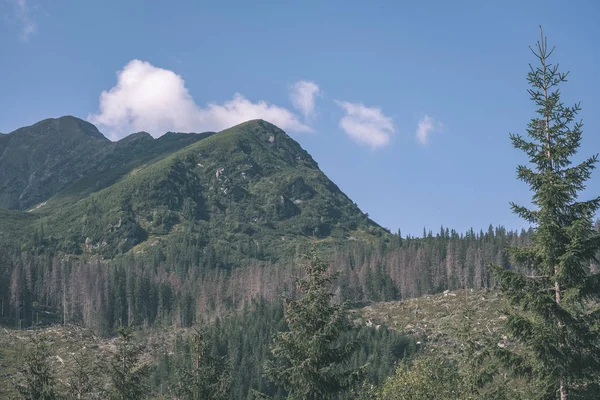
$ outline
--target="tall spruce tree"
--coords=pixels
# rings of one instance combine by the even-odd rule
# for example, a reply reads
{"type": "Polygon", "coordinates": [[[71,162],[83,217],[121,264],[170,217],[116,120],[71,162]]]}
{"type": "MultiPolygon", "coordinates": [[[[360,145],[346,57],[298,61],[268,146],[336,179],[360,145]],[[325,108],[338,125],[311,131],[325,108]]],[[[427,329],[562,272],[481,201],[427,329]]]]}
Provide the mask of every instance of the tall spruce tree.
{"type": "Polygon", "coordinates": [[[26,350],[24,364],[20,371],[23,377],[21,382],[17,383],[17,390],[21,398],[27,400],[55,400],[60,398],[56,389],[56,380],[49,361],[50,353],[47,344],[47,338],[45,335],[36,333],[31,339],[26,350]]]}
{"type": "Polygon", "coordinates": [[[190,345],[189,360],[184,356],[183,365],[178,366],[177,371],[177,382],[175,388],[177,399],[194,400],[201,400],[205,399],[218,400],[225,400],[230,398],[231,370],[228,360],[223,357],[218,357],[210,355],[209,343],[205,340],[203,332],[195,330],[192,335],[192,339],[190,345]]]}
{"type": "Polygon", "coordinates": [[[95,399],[106,398],[106,394],[103,388],[103,364],[97,362],[98,358],[98,354],[90,350],[89,343],[77,353],[72,355],[72,365],[68,368],[69,374],[66,382],[67,390],[67,397],[70,399],[95,399]]]}
{"type": "Polygon", "coordinates": [[[321,400],[334,398],[338,393],[351,388],[360,380],[364,368],[350,369],[347,365],[358,346],[354,329],[348,318],[346,304],[333,304],[334,294],[330,292],[331,286],[337,274],[328,275],[328,264],[323,261],[314,247],[304,266],[305,277],[298,279],[297,284],[304,296],[295,300],[285,299],[285,318],[289,331],[277,333],[270,348],[272,357],[265,363],[265,376],[273,382],[283,386],[288,393],[288,400],[321,400]]]}
{"type": "Polygon", "coordinates": [[[531,246],[524,248],[511,248],[510,253],[522,273],[495,267],[495,275],[510,306],[506,325],[509,335],[523,345],[524,353],[510,352],[504,354],[506,360],[531,372],[546,382],[547,398],[596,398],[600,392],[600,336],[598,330],[599,311],[595,311],[591,301],[600,299],[600,275],[591,273],[590,267],[600,247],[600,238],[593,225],[593,217],[600,204],[600,197],[585,202],[578,198],[598,160],[597,154],[574,166],[571,161],[580,146],[583,124],[576,118],[581,105],[566,106],[561,100],[560,84],[566,82],[568,74],[559,72],[558,65],[548,62],[555,48],[549,49],[542,31],[541,38],[532,50],[539,62],[537,66],[531,66],[528,75],[530,97],[537,107],[537,115],[528,123],[527,140],[520,135],[510,135],[514,147],[526,152],[532,167],[522,165],[517,168],[518,178],[528,184],[533,194],[532,199],[533,209],[511,203],[514,212],[535,226],[531,246]]]}
{"type": "Polygon", "coordinates": [[[117,345],[117,349],[110,364],[110,369],[109,373],[112,386],[112,390],[111,397],[116,400],[137,400],[146,398],[149,391],[149,386],[147,380],[149,371],[148,365],[139,362],[142,348],[134,341],[132,329],[128,327],[123,327],[118,330],[119,336],[117,345]]]}

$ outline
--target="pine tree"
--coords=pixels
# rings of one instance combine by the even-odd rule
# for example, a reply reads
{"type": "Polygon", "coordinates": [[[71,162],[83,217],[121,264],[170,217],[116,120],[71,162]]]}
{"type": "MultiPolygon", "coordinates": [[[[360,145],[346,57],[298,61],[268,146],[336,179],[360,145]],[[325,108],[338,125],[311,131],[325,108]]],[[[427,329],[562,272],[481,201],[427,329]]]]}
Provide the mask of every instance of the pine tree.
{"type": "Polygon", "coordinates": [[[190,349],[190,358],[191,366],[179,366],[177,369],[177,381],[175,392],[178,399],[193,400],[211,399],[212,400],[225,400],[230,398],[231,371],[228,362],[221,357],[216,357],[209,354],[208,342],[204,338],[203,332],[195,331],[193,333],[190,349]]]}
{"type": "Polygon", "coordinates": [[[599,313],[591,311],[590,300],[600,299],[600,275],[591,273],[590,266],[600,247],[600,237],[593,227],[593,215],[600,205],[600,198],[581,202],[578,195],[584,188],[598,159],[596,154],[577,165],[572,165],[572,159],[580,146],[583,124],[575,119],[581,105],[567,106],[562,103],[559,85],[567,80],[567,74],[559,72],[558,65],[548,63],[554,49],[549,49],[542,32],[541,39],[532,51],[540,63],[528,73],[530,99],[538,106],[537,113],[528,126],[529,141],[518,135],[510,135],[513,145],[527,154],[533,167],[520,165],[517,170],[519,178],[528,184],[533,193],[533,209],[512,204],[513,211],[535,226],[531,245],[525,248],[511,248],[510,252],[520,271],[529,271],[522,273],[495,267],[495,275],[511,307],[508,311],[507,327],[509,335],[522,344],[526,352],[520,355],[516,352],[503,354],[514,366],[531,372],[545,381],[548,388],[547,398],[597,398],[600,367],[600,336],[596,328],[599,313]]]}
{"type": "Polygon", "coordinates": [[[25,354],[25,362],[23,367],[20,372],[23,376],[23,382],[17,383],[17,390],[23,399],[28,400],[55,400],[59,398],[56,389],[56,381],[49,360],[50,353],[46,342],[47,338],[42,334],[36,333],[31,339],[25,354]]]}
{"type": "Polygon", "coordinates": [[[128,327],[123,327],[118,330],[119,336],[119,340],[117,346],[117,350],[110,364],[110,377],[112,385],[112,397],[116,400],[136,400],[146,398],[149,388],[147,381],[149,371],[148,366],[140,363],[139,359],[142,349],[133,339],[132,329],[128,327]]]}
{"type": "Polygon", "coordinates": [[[289,331],[277,333],[270,348],[272,357],[265,365],[265,375],[271,381],[284,387],[288,394],[290,400],[317,400],[334,398],[336,394],[351,388],[359,381],[364,368],[350,369],[347,364],[359,346],[347,315],[346,304],[332,304],[334,294],[329,291],[336,275],[327,274],[328,266],[314,249],[308,260],[303,266],[306,276],[297,281],[298,287],[305,294],[298,300],[284,299],[285,309],[285,318],[289,331]]]}

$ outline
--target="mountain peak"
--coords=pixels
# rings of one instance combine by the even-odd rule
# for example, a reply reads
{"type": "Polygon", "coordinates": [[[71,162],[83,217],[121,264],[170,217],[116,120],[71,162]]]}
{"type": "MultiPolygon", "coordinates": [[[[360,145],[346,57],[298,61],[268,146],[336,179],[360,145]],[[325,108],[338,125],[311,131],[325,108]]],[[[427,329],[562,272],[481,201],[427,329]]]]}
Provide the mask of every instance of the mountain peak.
{"type": "MultiPolygon", "coordinates": [[[[383,233],[320,169],[308,152],[277,126],[261,119],[248,121],[218,133],[190,134],[169,133],[154,141],[146,132],[138,132],[118,142],[101,142],[79,135],[66,136],[22,134],[12,135],[10,158],[0,159],[0,170],[17,171],[6,179],[0,176],[0,207],[23,209],[48,202],[33,213],[43,217],[49,233],[62,241],[55,243],[63,251],[91,251],[108,258],[131,251],[145,251],[155,245],[160,247],[180,242],[182,232],[208,257],[203,262],[208,263],[211,254],[227,255],[209,262],[227,266],[245,257],[257,260],[272,261],[293,253],[298,245],[314,238],[337,240],[349,236],[370,238],[383,233]]],[[[46,120],[23,130],[41,132],[45,129],[67,126],[85,129],[87,123],[72,117],[46,120]]]]}
{"type": "Polygon", "coordinates": [[[275,125],[265,120],[261,119],[254,119],[239,124],[227,129],[221,132],[236,131],[241,131],[247,134],[252,133],[266,132],[285,135],[287,137],[288,135],[281,129],[275,125]]]}
{"type": "Polygon", "coordinates": [[[118,143],[122,143],[121,144],[129,142],[144,140],[153,140],[153,138],[149,133],[144,131],[140,131],[140,132],[133,133],[119,140],[118,143]]]}
{"type": "Polygon", "coordinates": [[[45,119],[27,127],[21,128],[11,133],[13,134],[17,134],[24,131],[28,131],[34,135],[61,134],[81,134],[105,141],[110,141],[92,124],[79,118],[68,115],[57,118],[51,118],[45,119]]]}

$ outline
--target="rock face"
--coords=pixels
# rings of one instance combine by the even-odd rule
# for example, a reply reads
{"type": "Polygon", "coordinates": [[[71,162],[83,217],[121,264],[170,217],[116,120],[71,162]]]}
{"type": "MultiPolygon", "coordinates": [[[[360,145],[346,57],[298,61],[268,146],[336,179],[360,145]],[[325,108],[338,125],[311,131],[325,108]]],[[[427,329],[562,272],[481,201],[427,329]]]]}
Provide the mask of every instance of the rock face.
{"type": "Polygon", "coordinates": [[[367,236],[384,234],[384,230],[372,221],[323,173],[310,155],[294,140],[276,126],[261,120],[250,121],[215,134],[166,134],[156,140],[146,133],[136,133],[116,143],[108,141],[93,126],[71,117],[55,120],[47,120],[9,135],[11,149],[34,135],[46,135],[51,143],[43,146],[48,156],[44,159],[32,138],[22,147],[20,159],[24,168],[0,177],[0,187],[16,182],[19,189],[2,199],[2,207],[22,210],[42,202],[47,204],[30,210],[28,221],[36,217],[35,225],[44,227],[44,234],[53,239],[51,245],[66,253],[91,252],[106,257],[113,257],[140,246],[173,248],[183,241],[196,249],[202,249],[201,257],[212,254],[236,260],[249,258],[272,259],[287,251],[294,251],[298,240],[313,238],[345,238],[349,236],[366,237],[355,232],[361,229],[367,236]],[[71,138],[62,148],[62,136],[71,138]]]}

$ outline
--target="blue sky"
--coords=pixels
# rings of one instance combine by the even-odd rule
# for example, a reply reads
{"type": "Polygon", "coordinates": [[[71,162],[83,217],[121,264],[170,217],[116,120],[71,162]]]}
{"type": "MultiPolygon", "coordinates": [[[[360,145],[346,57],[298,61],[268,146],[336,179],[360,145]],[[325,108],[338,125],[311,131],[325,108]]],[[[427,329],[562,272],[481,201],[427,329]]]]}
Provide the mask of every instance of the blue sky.
{"type": "MultiPolygon", "coordinates": [[[[42,119],[69,114],[94,121],[104,133],[114,139],[142,128],[157,136],[167,130],[211,130],[259,115],[281,126],[312,154],[326,174],[381,226],[419,236],[424,227],[437,231],[441,224],[458,230],[485,229],[491,223],[519,229],[525,224],[510,212],[509,201],[525,203],[531,197],[526,186],[515,179],[515,168],[525,157],[512,148],[507,134],[523,132],[534,110],[527,94],[526,72],[533,58],[528,48],[538,39],[538,24],[542,24],[551,44],[558,46],[553,59],[572,74],[563,89],[564,102],[582,101],[584,126],[583,156],[600,152],[600,46],[599,3],[595,1],[508,1],[500,2],[462,1],[360,2],[356,1],[250,2],[152,1],[0,0],[0,132],[7,132],[42,119]]],[[[600,171],[589,182],[587,195],[600,194],[600,171]]]]}

